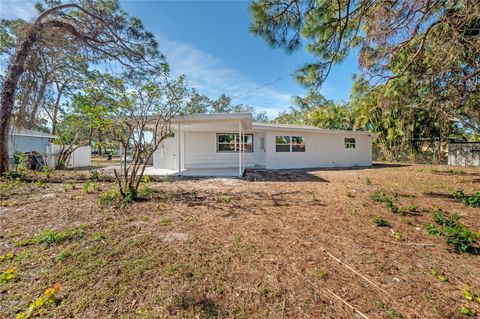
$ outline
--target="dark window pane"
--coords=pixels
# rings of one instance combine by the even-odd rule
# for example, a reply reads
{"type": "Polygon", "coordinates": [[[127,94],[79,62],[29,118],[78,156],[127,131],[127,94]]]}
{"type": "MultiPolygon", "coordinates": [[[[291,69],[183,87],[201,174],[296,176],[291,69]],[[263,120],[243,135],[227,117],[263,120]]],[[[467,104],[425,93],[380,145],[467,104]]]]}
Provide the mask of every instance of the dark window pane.
{"type": "Polygon", "coordinates": [[[276,136],[276,144],[290,144],[290,136],[276,136]]]}
{"type": "Polygon", "coordinates": [[[235,145],[233,144],[218,144],[218,151],[221,152],[231,152],[235,151],[235,145]]]}
{"type": "Polygon", "coordinates": [[[221,143],[231,143],[233,144],[235,140],[235,135],[233,134],[219,134],[218,137],[218,142],[221,143]]]}
{"type": "Polygon", "coordinates": [[[345,144],[345,147],[348,148],[355,148],[355,138],[345,138],[344,140],[345,144]]]}
{"type": "Polygon", "coordinates": [[[292,144],[295,145],[304,145],[305,143],[305,137],[301,136],[292,136],[292,144]]]}
{"type": "Polygon", "coordinates": [[[276,145],[276,152],[290,152],[290,145],[276,145]]]}
{"type": "Polygon", "coordinates": [[[305,152],[305,145],[292,145],[292,152],[305,152]]]}

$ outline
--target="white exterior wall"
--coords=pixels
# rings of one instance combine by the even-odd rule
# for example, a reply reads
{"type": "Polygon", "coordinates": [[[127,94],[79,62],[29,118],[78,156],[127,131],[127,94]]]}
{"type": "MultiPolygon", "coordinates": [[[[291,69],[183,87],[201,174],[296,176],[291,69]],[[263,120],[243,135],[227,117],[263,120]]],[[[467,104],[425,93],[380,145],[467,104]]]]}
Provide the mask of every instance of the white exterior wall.
{"type": "MultiPolygon", "coordinates": [[[[91,165],[91,146],[82,146],[78,148],[71,154],[68,165],[67,167],[71,168],[80,167],[86,167],[91,165]]],[[[61,149],[62,148],[58,145],[50,143],[47,148],[47,165],[51,167],[55,167],[58,159],[58,155],[61,149]]]]}
{"type": "Polygon", "coordinates": [[[361,135],[342,133],[324,133],[281,131],[267,131],[266,140],[267,155],[266,162],[266,167],[269,169],[311,168],[320,167],[339,167],[368,166],[372,166],[372,137],[367,135],[361,135]],[[275,141],[275,136],[305,136],[306,152],[276,152],[275,141]],[[356,144],[354,149],[345,149],[344,138],[355,138],[356,144]]]}
{"type": "MultiPolygon", "coordinates": [[[[228,153],[224,152],[217,152],[217,133],[234,133],[238,134],[238,132],[232,131],[210,132],[212,131],[205,132],[199,131],[195,132],[191,131],[185,131],[183,138],[183,168],[207,168],[230,167],[238,167],[239,156],[237,152],[228,153]]],[[[265,136],[265,132],[257,132],[245,131],[245,134],[253,134],[254,151],[252,153],[244,152],[245,156],[244,163],[245,167],[250,167],[262,165],[265,166],[265,151],[260,149],[260,137],[265,136]]]]}

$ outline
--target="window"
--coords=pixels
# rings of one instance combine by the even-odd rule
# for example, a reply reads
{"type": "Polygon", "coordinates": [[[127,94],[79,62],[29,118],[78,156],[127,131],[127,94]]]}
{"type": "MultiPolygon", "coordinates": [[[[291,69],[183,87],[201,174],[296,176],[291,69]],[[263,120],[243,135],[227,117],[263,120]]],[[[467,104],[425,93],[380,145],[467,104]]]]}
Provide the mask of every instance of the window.
{"type": "Polygon", "coordinates": [[[276,152],[290,152],[290,136],[276,136],[276,152]]]}
{"type": "Polygon", "coordinates": [[[239,135],[234,133],[222,133],[217,135],[217,152],[238,152],[241,146],[244,152],[253,152],[253,134],[245,134],[244,136],[243,143],[240,143],[239,135]]]}
{"type": "Polygon", "coordinates": [[[276,152],[305,152],[305,137],[303,136],[276,136],[275,140],[276,142],[276,152]]]}
{"type": "Polygon", "coordinates": [[[305,152],[305,137],[301,136],[292,136],[292,152],[305,152]]]}
{"type": "Polygon", "coordinates": [[[345,144],[345,148],[355,148],[355,138],[345,138],[344,140],[345,144]]]}

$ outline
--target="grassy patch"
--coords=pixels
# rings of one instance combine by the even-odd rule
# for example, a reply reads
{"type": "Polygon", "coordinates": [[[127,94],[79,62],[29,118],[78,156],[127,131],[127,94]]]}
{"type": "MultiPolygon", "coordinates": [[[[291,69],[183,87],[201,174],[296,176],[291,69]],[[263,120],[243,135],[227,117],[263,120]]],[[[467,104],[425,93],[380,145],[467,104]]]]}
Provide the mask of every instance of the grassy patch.
{"type": "Polygon", "coordinates": [[[73,230],[68,230],[60,232],[55,231],[51,230],[46,230],[41,233],[33,238],[25,240],[20,241],[16,243],[16,246],[20,247],[33,245],[38,244],[42,244],[51,245],[60,244],[66,241],[80,238],[84,236],[84,231],[80,229],[75,229],[73,230]]]}

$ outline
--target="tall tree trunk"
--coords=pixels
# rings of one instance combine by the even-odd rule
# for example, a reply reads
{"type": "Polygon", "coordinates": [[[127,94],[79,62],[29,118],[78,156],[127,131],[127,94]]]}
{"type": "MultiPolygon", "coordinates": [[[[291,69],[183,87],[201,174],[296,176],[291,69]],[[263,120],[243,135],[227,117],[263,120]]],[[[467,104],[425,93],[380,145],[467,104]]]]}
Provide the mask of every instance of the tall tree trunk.
{"type": "Polygon", "coordinates": [[[25,70],[25,63],[31,51],[34,44],[37,40],[40,31],[39,27],[34,25],[28,30],[25,38],[11,58],[10,62],[0,95],[0,174],[9,171],[9,166],[8,141],[14,103],[14,98],[19,79],[25,70]]]}

